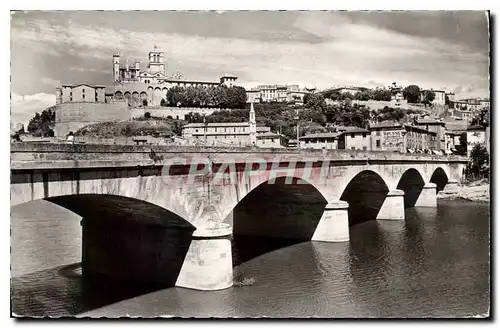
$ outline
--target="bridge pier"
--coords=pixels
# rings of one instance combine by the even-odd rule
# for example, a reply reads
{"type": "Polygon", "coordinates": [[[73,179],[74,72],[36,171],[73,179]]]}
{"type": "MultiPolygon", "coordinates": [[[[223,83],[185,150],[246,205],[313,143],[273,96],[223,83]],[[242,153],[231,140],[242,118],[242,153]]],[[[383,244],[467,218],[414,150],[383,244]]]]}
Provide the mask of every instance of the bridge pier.
{"type": "Polygon", "coordinates": [[[437,207],[437,194],[436,189],[437,187],[435,183],[426,183],[423,187],[423,188],[414,206],[417,207],[437,207]]]}
{"type": "Polygon", "coordinates": [[[405,220],[404,195],[404,190],[394,189],[394,190],[390,190],[387,194],[383,204],[377,216],[378,220],[405,220]]]}
{"type": "Polygon", "coordinates": [[[325,208],[324,212],[313,235],[312,239],[313,241],[334,242],[342,242],[349,241],[348,202],[338,200],[328,203],[325,208]]]}
{"type": "Polygon", "coordinates": [[[232,228],[229,224],[222,227],[213,229],[201,229],[197,230],[193,233],[193,237],[176,282],[175,286],[199,290],[218,290],[228,288],[233,285],[233,272],[231,243],[230,239],[232,232],[232,228]]]}

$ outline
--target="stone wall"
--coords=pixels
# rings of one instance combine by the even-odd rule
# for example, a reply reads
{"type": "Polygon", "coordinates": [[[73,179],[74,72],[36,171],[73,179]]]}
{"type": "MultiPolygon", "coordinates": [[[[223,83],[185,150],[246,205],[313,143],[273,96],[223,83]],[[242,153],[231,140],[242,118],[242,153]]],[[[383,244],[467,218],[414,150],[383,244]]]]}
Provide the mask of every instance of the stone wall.
{"type": "Polygon", "coordinates": [[[73,103],[64,103],[56,105],[55,130],[55,135],[58,137],[64,137],[71,131],[75,132],[82,127],[88,125],[101,122],[112,121],[124,121],[129,119],[129,113],[125,102],[103,103],[91,103],[75,102],[73,103]]]}

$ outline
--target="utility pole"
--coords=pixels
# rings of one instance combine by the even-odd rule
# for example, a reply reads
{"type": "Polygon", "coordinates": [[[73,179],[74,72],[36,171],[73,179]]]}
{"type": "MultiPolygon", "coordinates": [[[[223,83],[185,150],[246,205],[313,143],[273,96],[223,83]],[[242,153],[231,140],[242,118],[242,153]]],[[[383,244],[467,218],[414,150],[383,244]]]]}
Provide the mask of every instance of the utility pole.
{"type": "Polygon", "coordinates": [[[297,141],[297,149],[301,148],[300,147],[299,134],[299,109],[297,106],[296,117],[296,122],[297,120],[296,129],[297,136],[296,139],[297,137],[296,143],[297,141]]]}
{"type": "Polygon", "coordinates": [[[204,135],[205,145],[207,142],[207,138],[206,131],[207,127],[206,118],[206,114],[203,114],[204,131],[204,135]]]}

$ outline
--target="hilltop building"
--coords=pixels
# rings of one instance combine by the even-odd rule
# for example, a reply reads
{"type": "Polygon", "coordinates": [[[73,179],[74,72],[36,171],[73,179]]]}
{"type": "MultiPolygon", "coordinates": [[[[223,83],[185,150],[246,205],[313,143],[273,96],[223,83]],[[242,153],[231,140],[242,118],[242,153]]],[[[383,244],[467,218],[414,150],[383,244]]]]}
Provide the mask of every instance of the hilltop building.
{"type": "Polygon", "coordinates": [[[225,74],[217,81],[182,80],[176,77],[168,76],[164,57],[164,53],[155,46],[153,51],[149,52],[147,68],[141,71],[140,62],[136,60],[133,65],[129,65],[128,60],[124,64],[120,62],[120,54],[114,54],[112,63],[113,85],[109,86],[82,84],[71,85],[66,83],[56,90],[56,95],[57,103],[80,102],[116,102],[125,101],[128,106],[133,107],[137,107],[146,106],[151,107],[160,106],[161,100],[166,98],[166,94],[169,89],[175,86],[188,87],[216,87],[220,85],[224,85],[229,87],[236,84],[237,77],[230,74],[225,74]]]}
{"type": "Polygon", "coordinates": [[[315,91],[315,88],[301,88],[297,85],[260,85],[247,91],[247,102],[253,103],[264,102],[286,102],[303,103],[304,96],[315,91]]]}
{"type": "Polygon", "coordinates": [[[420,93],[420,101],[424,101],[427,92],[434,92],[435,96],[434,100],[432,102],[433,105],[440,106],[444,106],[445,104],[445,100],[446,92],[443,90],[437,90],[432,89],[428,90],[421,90],[420,93]]]}

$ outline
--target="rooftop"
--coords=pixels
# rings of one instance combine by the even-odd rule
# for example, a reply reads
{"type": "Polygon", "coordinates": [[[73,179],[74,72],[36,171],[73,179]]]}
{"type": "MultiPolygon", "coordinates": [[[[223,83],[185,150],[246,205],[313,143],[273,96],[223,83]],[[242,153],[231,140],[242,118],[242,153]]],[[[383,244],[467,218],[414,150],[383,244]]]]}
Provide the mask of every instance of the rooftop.
{"type": "Polygon", "coordinates": [[[88,86],[94,88],[104,88],[107,86],[103,85],[94,85],[86,83],[81,83],[77,84],[61,84],[61,87],[75,87],[83,85],[88,86]]]}
{"type": "Polygon", "coordinates": [[[270,132],[267,132],[263,133],[259,134],[258,133],[257,138],[265,138],[278,137],[282,136],[280,137],[284,137],[287,138],[284,136],[279,134],[279,133],[270,132]]]}
{"type": "Polygon", "coordinates": [[[190,123],[183,126],[183,130],[185,128],[194,128],[199,127],[197,128],[206,127],[227,127],[229,126],[234,127],[238,126],[240,127],[244,127],[249,126],[249,122],[233,122],[235,123],[228,122],[225,122],[221,123],[190,123]]]}
{"type": "Polygon", "coordinates": [[[401,127],[404,125],[400,123],[393,121],[384,121],[380,122],[372,125],[371,124],[369,128],[372,129],[384,128],[393,127],[401,127]]]}
{"type": "Polygon", "coordinates": [[[467,127],[467,131],[471,131],[475,130],[473,131],[480,130],[486,130],[486,127],[484,126],[478,125],[474,125],[476,126],[469,126],[467,127]]]}
{"type": "Polygon", "coordinates": [[[324,138],[336,138],[342,133],[317,133],[313,134],[310,134],[299,138],[302,139],[307,139],[324,138]]]}
{"type": "Polygon", "coordinates": [[[428,119],[420,119],[422,120],[417,120],[417,124],[434,124],[445,125],[445,122],[439,121],[440,120],[428,119]]]}
{"type": "Polygon", "coordinates": [[[346,131],[342,132],[346,134],[349,133],[369,133],[369,130],[363,128],[355,127],[349,127],[346,131]]]}

